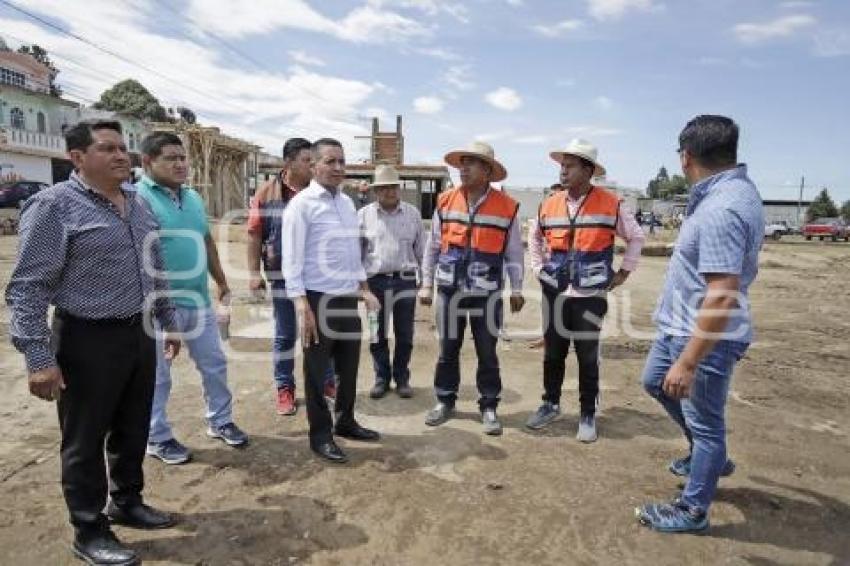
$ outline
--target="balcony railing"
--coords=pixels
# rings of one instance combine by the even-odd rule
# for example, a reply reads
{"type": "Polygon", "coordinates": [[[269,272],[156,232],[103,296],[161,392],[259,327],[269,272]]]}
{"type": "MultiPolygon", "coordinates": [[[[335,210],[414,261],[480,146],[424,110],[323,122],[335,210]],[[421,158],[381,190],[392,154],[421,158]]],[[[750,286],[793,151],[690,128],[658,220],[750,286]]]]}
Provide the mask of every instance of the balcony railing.
{"type": "Polygon", "coordinates": [[[66,149],[64,137],[60,135],[49,134],[20,129],[11,128],[7,126],[0,126],[0,148],[7,148],[11,150],[28,150],[38,154],[49,154],[59,156],[64,156],[66,149]]]}

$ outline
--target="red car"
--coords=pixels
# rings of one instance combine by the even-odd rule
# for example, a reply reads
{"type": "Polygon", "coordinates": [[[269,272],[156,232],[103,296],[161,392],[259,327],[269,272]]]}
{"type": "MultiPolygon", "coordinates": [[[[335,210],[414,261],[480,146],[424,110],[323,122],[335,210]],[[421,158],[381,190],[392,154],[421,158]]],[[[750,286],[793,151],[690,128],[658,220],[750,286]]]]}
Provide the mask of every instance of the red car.
{"type": "Polygon", "coordinates": [[[846,241],[850,241],[850,227],[840,218],[818,218],[803,226],[802,233],[806,240],[811,240],[815,237],[822,241],[829,237],[833,242],[843,238],[846,241]]]}

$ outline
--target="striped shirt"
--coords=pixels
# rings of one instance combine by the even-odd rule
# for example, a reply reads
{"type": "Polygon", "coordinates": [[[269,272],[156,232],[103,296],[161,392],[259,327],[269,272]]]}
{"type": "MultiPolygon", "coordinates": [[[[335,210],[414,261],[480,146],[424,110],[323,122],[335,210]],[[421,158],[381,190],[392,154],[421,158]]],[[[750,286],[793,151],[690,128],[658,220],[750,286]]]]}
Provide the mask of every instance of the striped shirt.
{"type": "Polygon", "coordinates": [[[383,273],[390,273],[408,270],[418,270],[422,261],[425,235],[419,209],[403,201],[393,211],[387,211],[376,202],[367,205],[358,211],[360,226],[364,268],[368,276],[383,273]]]}
{"type": "Polygon", "coordinates": [[[691,336],[696,326],[696,318],[707,289],[705,274],[736,275],[740,277],[738,307],[731,315],[725,331],[725,340],[747,343],[753,340],[748,295],[748,291],[758,272],[758,256],[764,237],[764,216],[761,196],[752,181],[748,178],[746,166],[742,165],[704,179],[692,187],[685,220],[681,228],[666,274],[663,290],[654,314],[654,319],[662,333],[675,336],[691,336]]]}
{"type": "Polygon", "coordinates": [[[39,193],[26,201],[21,214],[17,260],[5,293],[6,304],[11,308],[10,331],[13,345],[25,355],[28,371],[33,372],[55,366],[56,360],[50,346],[51,333],[47,323],[47,307],[52,304],[74,316],[91,319],[125,318],[146,311],[146,301],[153,298],[152,309],[165,328],[172,328],[173,306],[167,296],[159,295],[168,291],[167,281],[155,274],[162,273],[162,258],[156,233],[158,226],[148,207],[135,192],[124,191],[126,216],[122,218],[116,206],[89,186],[75,172],[71,178],[39,193]]]}

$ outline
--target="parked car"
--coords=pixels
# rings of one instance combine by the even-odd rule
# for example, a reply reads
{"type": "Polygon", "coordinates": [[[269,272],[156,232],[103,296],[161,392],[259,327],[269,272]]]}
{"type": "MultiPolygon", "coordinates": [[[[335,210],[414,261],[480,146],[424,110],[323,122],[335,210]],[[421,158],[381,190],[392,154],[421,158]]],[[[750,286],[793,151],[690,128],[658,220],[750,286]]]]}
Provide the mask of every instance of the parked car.
{"type": "Polygon", "coordinates": [[[783,223],[779,222],[774,222],[765,225],[765,232],[764,234],[765,238],[770,238],[774,240],[779,240],[784,235],[788,235],[790,231],[787,226],[783,223]]]}
{"type": "Polygon", "coordinates": [[[846,241],[850,241],[850,227],[840,218],[818,218],[813,221],[808,223],[803,226],[802,233],[806,240],[811,240],[815,237],[822,241],[829,237],[833,242],[843,238],[846,241]]]}
{"type": "Polygon", "coordinates": [[[25,200],[39,191],[50,186],[44,183],[35,181],[14,181],[0,184],[0,208],[9,208],[20,207],[25,200]]]}

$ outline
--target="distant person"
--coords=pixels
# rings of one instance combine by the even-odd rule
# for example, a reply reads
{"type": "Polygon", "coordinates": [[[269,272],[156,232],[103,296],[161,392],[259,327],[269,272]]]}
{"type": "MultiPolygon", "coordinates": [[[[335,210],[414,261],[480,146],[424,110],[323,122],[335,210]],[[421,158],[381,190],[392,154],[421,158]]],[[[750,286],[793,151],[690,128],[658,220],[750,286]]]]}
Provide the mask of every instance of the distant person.
{"type": "Polygon", "coordinates": [[[397,169],[389,165],[380,165],[376,168],[374,181],[370,186],[376,194],[376,201],[358,211],[363,249],[363,262],[370,290],[379,300],[377,339],[370,347],[376,380],[370,392],[371,399],[383,398],[394,381],[399,396],[406,399],[412,396],[409,366],[413,343],[417,285],[424,247],[424,230],[420,212],[416,207],[401,200],[401,183],[397,169]],[[392,319],[395,341],[394,352],[391,361],[388,342],[389,319],[392,319]]]}
{"type": "MultiPolygon", "coordinates": [[[[248,443],[248,437],[232,420],[232,395],[227,383],[227,360],[222,348],[215,308],[210,297],[208,276],[212,276],[217,286],[216,298],[219,304],[230,305],[230,289],[219,259],[217,248],[209,228],[204,200],[197,191],[185,185],[188,173],[187,155],[181,139],[173,133],[157,132],[146,137],[140,146],[146,173],[137,185],[138,194],[147,201],[160,225],[165,270],[174,296],[176,326],[183,335],[189,354],[200,374],[206,408],[207,435],[233,447],[240,447],[248,443]]],[[[160,355],[157,361],[157,376],[152,411],[147,453],[167,464],[183,464],[192,458],[189,449],[175,438],[167,416],[167,404],[172,388],[171,361],[160,355]]]]}
{"type": "Polygon", "coordinates": [[[599,163],[597,147],[583,140],[573,140],[566,148],[552,151],[549,156],[560,165],[560,181],[566,190],[549,196],[540,206],[535,231],[529,238],[532,271],[540,280],[543,293],[544,322],[543,403],[527,420],[526,427],[535,430],[544,428],[561,414],[560,401],[565,373],[565,362],[571,343],[577,355],[580,415],[576,439],[588,443],[597,441],[596,413],[599,395],[599,347],[601,326],[608,309],[607,293],[624,283],[637,266],[645,236],[615,192],[590,184],[593,177],[605,175],[605,168],[599,163]],[[613,269],[615,236],[626,241],[625,255],[618,270],[613,269]]]}
{"type": "MultiPolygon", "coordinates": [[[[286,295],[286,286],[281,269],[282,245],[281,239],[283,214],[291,199],[299,192],[308,186],[311,180],[311,143],[303,138],[289,138],[283,146],[283,167],[281,171],[258,189],[252,202],[247,224],[247,229],[250,239],[248,247],[249,289],[262,297],[266,288],[263,272],[271,287],[273,308],[275,322],[273,348],[273,372],[276,389],[275,406],[278,414],[286,416],[293,415],[297,412],[295,375],[295,346],[298,336],[298,326],[294,303],[286,295]]],[[[332,364],[328,365],[324,390],[325,396],[333,400],[337,394],[332,364]]]]}
{"type": "Polygon", "coordinates": [[[485,435],[500,435],[503,428],[497,414],[502,385],[496,347],[502,323],[502,293],[506,273],[511,282],[510,311],[515,314],[521,310],[525,302],[522,293],[524,253],[519,224],[515,219],[520,205],[504,192],[491,185],[507,178],[507,170],[494,156],[493,147],[483,142],[474,142],[466,149],[449,152],[445,157],[446,163],[460,170],[461,186],[439,194],[423,263],[423,283],[419,294],[422,305],[430,305],[433,299],[433,287],[437,287],[437,330],[439,337],[439,355],[435,369],[434,386],[437,403],[426,416],[426,425],[439,426],[453,417],[461,378],[459,357],[467,321],[472,332],[478,363],[476,382],[479,393],[478,403],[485,435]]]}
{"type": "Polygon", "coordinates": [[[362,265],[357,212],[352,201],[340,188],[345,178],[345,157],[343,147],[336,139],[323,138],[313,143],[311,155],[313,178],[309,186],[294,196],[284,212],[282,242],[282,269],[288,297],[294,301],[300,324],[300,336],[304,354],[304,377],[310,448],[319,456],[333,463],[344,463],[348,458],[335,442],[334,435],[357,441],[376,441],[381,437],[377,432],[362,426],[356,421],[354,413],[362,327],[358,311],[358,299],[363,299],[367,311],[378,312],[381,304],[368,288],[366,274],[362,265]],[[323,395],[327,367],[332,356],[339,378],[335,407],[335,423],[323,395]]]}
{"type": "Polygon", "coordinates": [[[635,214],[635,221],[638,226],[642,225],[642,213],[639,209],[635,214]]]}
{"type": "Polygon", "coordinates": [[[654,211],[651,211],[649,217],[649,231],[650,235],[654,235],[656,226],[657,218],[654,213],[654,211]]]}
{"type": "MultiPolygon", "coordinates": [[[[157,356],[155,338],[146,331],[151,301],[156,318],[165,329],[174,330],[174,307],[167,297],[168,281],[158,276],[163,266],[155,218],[139,195],[121,189],[131,169],[120,123],[113,121],[84,121],[64,132],[68,155],[75,168],[69,179],[26,199],[21,216],[18,256],[5,294],[11,312],[10,331],[13,344],[25,356],[31,394],[48,401],[57,401],[61,438],[60,460],[62,489],[74,529],[73,554],[90,564],[137,564],[138,552],[120,543],[110,529],[110,522],[146,530],[172,526],[173,518],[142,503],[143,465],[155,384],[157,356]],[[52,333],[47,323],[47,308],[55,305],[52,333]],[[150,269],[141,269],[149,254],[150,269]]],[[[171,333],[163,336],[164,358],[173,359],[181,344],[171,333]]]]}
{"type": "Polygon", "coordinates": [[[760,194],[748,176],[746,165],[737,165],[738,127],[729,117],[705,115],[690,120],[679,135],[680,159],[683,172],[691,187],[685,218],[668,267],[662,292],[654,317],[659,333],[649,352],[642,380],[648,393],[657,399],[682,430],[689,443],[689,454],[670,463],[669,469],[674,475],[687,478],[684,489],[672,502],[648,504],[636,509],[638,520],[656,530],[666,532],[691,532],[705,530],[709,525],[709,509],[714,497],[719,477],[731,474],[735,470],[726,448],[725,406],[735,364],[744,354],[752,338],[752,325],[747,291],[757,275],[759,250],[764,236],[764,215],[760,194]]]}
{"type": "Polygon", "coordinates": [[[358,183],[357,190],[357,194],[355,204],[357,210],[359,210],[365,206],[370,204],[371,200],[369,196],[369,186],[368,182],[364,180],[358,183]]]}

